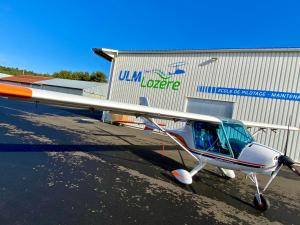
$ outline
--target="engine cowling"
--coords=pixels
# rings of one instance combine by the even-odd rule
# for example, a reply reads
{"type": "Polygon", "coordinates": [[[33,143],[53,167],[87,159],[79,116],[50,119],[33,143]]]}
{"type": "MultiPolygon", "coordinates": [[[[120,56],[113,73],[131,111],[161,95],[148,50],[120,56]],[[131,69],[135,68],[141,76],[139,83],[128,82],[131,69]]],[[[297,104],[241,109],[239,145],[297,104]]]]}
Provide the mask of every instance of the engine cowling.
{"type": "Polygon", "coordinates": [[[279,156],[283,154],[282,153],[276,150],[264,145],[256,143],[251,143],[247,145],[246,145],[240,154],[238,158],[240,160],[250,162],[257,164],[261,164],[266,166],[267,167],[273,167],[277,166],[279,156]]]}

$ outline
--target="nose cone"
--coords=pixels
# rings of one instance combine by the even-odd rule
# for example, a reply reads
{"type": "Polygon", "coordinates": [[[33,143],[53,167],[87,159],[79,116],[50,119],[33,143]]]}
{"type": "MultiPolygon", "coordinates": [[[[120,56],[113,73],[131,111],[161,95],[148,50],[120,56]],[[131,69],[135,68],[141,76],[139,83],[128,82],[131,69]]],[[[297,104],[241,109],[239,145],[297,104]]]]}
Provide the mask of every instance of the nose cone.
{"type": "Polygon", "coordinates": [[[281,154],[280,152],[276,150],[266,146],[256,143],[251,143],[246,146],[242,151],[238,159],[244,161],[250,162],[252,163],[264,165],[264,167],[268,167],[277,166],[278,158],[281,154]]]}

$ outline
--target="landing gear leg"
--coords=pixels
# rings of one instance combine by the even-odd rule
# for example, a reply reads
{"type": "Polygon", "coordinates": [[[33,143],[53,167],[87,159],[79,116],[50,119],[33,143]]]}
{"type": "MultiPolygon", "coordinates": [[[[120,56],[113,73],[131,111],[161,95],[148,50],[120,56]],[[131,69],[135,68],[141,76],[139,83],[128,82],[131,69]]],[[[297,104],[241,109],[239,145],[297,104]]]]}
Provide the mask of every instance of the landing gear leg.
{"type": "Polygon", "coordinates": [[[180,182],[184,184],[191,184],[192,182],[192,177],[204,167],[206,163],[203,163],[201,159],[197,158],[189,149],[178,140],[176,138],[154,121],[152,119],[146,118],[145,119],[154,124],[159,130],[163,132],[168,136],[175,142],[194,159],[200,163],[190,172],[187,171],[183,169],[179,169],[175,170],[172,171],[172,175],[180,182]]]}
{"type": "Polygon", "coordinates": [[[259,186],[257,178],[255,173],[251,173],[250,176],[251,181],[255,184],[257,191],[254,198],[253,203],[254,203],[254,207],[258,210],[262,211],[266,211],[270,207],[270,203],[269,203],[268,199],[263,196],[259,189],[259,186]]]}
{"type": "Polygon", "coordinates": [[[233,179],[235,178],[235,174],[233,170],[226,169],[218,167],[217,167],[222,174],[222,176],[223,174],[225,178],[229,179],[233,179]]]}
{"type": "Polygon", "coordinates": [[[191,176],[193,176],[199,172],[205,165],[205,163],[201,163],[197,165],[190,173],[191,176]]]}

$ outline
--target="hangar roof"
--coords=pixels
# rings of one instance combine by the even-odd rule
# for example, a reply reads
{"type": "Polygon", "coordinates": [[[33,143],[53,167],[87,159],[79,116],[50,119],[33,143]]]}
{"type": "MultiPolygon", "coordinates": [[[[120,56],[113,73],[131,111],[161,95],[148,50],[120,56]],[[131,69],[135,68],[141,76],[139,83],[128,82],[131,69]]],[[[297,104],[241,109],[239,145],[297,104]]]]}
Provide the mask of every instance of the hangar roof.
{"type": "Polygon", "coordinates": [[[89,81],[73,80],[56,78],[39,76],[23,75],[14,76],[3,74],[0,73],[0,81],[8,81],[17,83],[36,84],[41,84],[50,86],[63,87],[77,89],[87,89],[95,87],[101,87],[103,88],[108,83],[91,82],[89,81]]]}
{"type": "Polygon", "coordinates": [[[98,86],[102,83],[97,82],[85,81],[77,80],[73,80],[56,78],[55,79],[39,81],[35,83],[39,84],[43,84],[51,86],[55,86],[71,88],[78,89],[83,89],[90,88],[94,86],[98,86]]]}
{"type": "Polygon", "coordinates": [[[238,49],[201,49],[179,50],[125,50],[121,51],[117,50],[102,48],[95,48],[91,49],[93,50],[95,54],[104,58],[108,60],[108,61],[112,61],[118,54],[126,54],[130,53],[137,54],[159,54],[166,53],[170,54],[187,53],[226,53],[243,52],[247,52],[251,53],[258,52],[300,52],[300,48],[262,48],[242,49],[244,48],[238,49]]]}
{"type": "Polygon", "coordinates": [[[28,83],[30,84],[34,83],[38,81],[47,80],[53,79],[54,78],[40,76],[24,75],[19,75],[17,76],[9,76],[0,78],[0,80],[16,82],[24,83],[28,83]]]}

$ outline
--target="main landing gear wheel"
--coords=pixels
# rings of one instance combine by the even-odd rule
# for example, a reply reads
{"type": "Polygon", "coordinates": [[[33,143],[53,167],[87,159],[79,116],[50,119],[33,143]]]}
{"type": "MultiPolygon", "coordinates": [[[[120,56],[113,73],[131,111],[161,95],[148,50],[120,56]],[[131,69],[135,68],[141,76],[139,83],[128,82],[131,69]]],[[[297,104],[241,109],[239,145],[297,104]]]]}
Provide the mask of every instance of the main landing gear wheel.
{"type": "Polygon", "coordinates": [[[254,198],[253,202],[256,209],[260,211],[265,211],[270,208],[270,203],[268,199],[262,196],[264,195],[260,194],[261,202],[261,204],[259,204],[259,203],[256,196],[254,198]]]}

